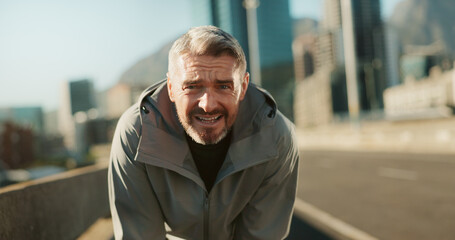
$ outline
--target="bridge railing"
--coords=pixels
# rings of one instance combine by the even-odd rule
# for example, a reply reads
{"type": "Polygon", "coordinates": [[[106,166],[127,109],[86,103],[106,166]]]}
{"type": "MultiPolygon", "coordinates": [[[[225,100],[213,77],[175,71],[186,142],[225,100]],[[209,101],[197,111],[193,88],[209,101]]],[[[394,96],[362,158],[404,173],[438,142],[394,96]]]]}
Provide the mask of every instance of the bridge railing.
{"type": "Polygon", "coordinates": [[[100,163],[95,165],[69,171],[40,179],[8,186],[0,189],[0,239],[75,239],[88,229],[98,218],[109,215],[109,211],[107,185],[107,163],[100,163]]]}

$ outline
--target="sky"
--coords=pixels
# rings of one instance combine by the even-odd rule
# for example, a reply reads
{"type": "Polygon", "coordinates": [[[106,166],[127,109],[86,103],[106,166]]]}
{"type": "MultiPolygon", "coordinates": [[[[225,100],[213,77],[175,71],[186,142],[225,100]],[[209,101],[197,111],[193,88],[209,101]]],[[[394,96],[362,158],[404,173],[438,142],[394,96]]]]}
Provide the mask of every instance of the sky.
{"type": "MultiPolygon", "coordinates": [[[[0,107],[42,106],[46,111],[58,108],[61,88],[65,81],[86,78],[92,79],[97,90],[107,89],[118,81],[122,73],[141,59],[158,50],[161,46],[180,35],[192,27],[191,0],[80,0],[76,1],[64,0],[0,0],[0,107]]],[[[321,17],[323,0],[290,0],[291,16],[296,17],[310,17],[316,19],[321,17]]],[[[382,10],[384,17],[389,16],[398,0],[382,0],[382,10]]]]}

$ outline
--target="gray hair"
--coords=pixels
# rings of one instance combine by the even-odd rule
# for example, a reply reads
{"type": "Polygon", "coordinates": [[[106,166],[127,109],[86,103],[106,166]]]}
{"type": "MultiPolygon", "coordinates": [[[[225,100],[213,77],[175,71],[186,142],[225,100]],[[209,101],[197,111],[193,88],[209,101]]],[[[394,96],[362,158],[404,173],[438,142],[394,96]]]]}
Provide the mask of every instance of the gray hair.
{"type": "Polygon", "coordinates": [[[244,74],[246,71],[246,60],[244,52],[237,40],[233,36],[217,27],[213,26],[201,26],[192,28],[178,39],[174,43],[169,52],[169,60],[168,71],[172,73],[175,69],[175,64],[178,57],[184,54],[189,54],[193,56],[219,56],[226,55],[234,57],[236,62],[236,68],[240,74],[244,74]]]}

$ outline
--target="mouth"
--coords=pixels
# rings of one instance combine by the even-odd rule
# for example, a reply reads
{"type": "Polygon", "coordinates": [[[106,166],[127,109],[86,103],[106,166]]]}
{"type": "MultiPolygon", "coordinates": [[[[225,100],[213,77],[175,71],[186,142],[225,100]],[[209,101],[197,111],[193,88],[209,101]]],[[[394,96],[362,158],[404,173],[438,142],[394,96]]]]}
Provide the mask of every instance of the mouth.
{"type": "Polygon", "coordinates": [[[222,115],[217,115],[215,116],[195,116],[195,119],[199,122],[205,125],[211,125],[215,124],[220,121],[220,119],[224,116],[222,115]]]}

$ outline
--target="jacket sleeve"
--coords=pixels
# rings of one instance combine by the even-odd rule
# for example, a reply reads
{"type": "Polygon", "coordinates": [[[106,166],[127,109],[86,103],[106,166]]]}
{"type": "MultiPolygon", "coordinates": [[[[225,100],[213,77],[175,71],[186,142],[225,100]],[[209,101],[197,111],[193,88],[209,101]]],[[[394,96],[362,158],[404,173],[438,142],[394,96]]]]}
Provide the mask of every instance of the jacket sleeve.
{"type": "Polygon", "coordinates": [[[252,198],[243,210],[237,220],[234,239],[259,239],[263,240],[268,239],[274,240],[283,239],[288,235],[294,207],[298,177],[298,167],[299,155],[294,130],[287,136],[282,136],[278,142],[279,153],[277,161],[272,161],[268,167],[267,175],[263,182],[252,198]]]}
{"type": "Polygon", "coordinates": [[[153,190],[149,182],[144,164],[134,160],[140,136],[138,132],[139,116],[138,109],[135,114],[133,109],[129,109],[120,119],[114,136],[111,150],[110,163],[108,174],[109,198],[111,212],[114,228],[115,239],[165,239],[165,232],[163,216],[153,190]]]}

